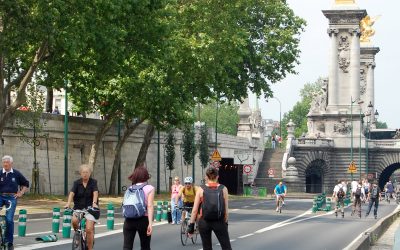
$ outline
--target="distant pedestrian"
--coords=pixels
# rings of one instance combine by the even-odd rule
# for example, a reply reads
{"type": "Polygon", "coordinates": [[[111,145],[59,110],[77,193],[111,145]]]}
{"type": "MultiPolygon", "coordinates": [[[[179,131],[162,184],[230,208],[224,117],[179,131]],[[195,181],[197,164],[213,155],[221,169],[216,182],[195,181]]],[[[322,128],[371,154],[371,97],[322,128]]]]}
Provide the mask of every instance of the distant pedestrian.
{"type": "Polygon", "coordinates": [[[276,147],[276,138],[274,134],[271,138],[272,148],[273,149],[277,148],[276,147]]]}
{"type": "Polygon", "coordinates": [[[55,105],[55,108],[52,112],[52,114],[60,114],[60,112],[57,105],[56,107],[55,105]]]}
{"type": "Polygon", "coordinates": [[[366,213],[366,217],[368,216],[370,212],[373,205],[374,205],[374,216],[376,220],[377,218],[377,212],[379,204],[379,200],[381,196],[380,189],[376,182],[375,182],[371,185],[370,190],[368,196],[369,201],[369,205],[366,213]]]}
{"type": "Polygon", "coordinates": [[[339,180],[337,185],[334,188],[333,192],[332,199],[336,200],[335,216],[336,216],[337,218],[339,209],[340,209],[342,214],[342,218],[344,218],[344,200],[346,195],[347,189],[346,185],[340,180],[339,180]]]}
{"type": "Polygon", "coordinates": [[[171,187],[171,202],[172,224],[179,224],[181,220],[181,213],[180,209],[177,208],[182,207],[182,199],[179,198],[177,204],[176,203],[176,199],[178,195],[180,190],[183,186],[180,184],[180,180],[178,176],[177,175],[174,179],[174,183],[171,187]]]}
{"type": "Polygon", "coordinates": [[[192,234],[194,231],[194,223],[197,218],[199,231],[202,241],[203,250],[212,250],[212,231],[215,234],[221,246],[221,250],[232,250],[228,230],[228,191],[226,187],[218,183],[218,169],[211,167],[206,170],[206,184],[199,187],[197,191],[188,229],[188,233],[192,234]]]}
{"type": "Polygon", "coordinates": [[[2,163],[3,167],[2,171],[0,175],[0,206],[10,206],[10,209],[6,211],[5,217],[7,228],[5,235],[5,240],[7,244],[8,249],[13,249],[14,218],[14,214],[16,209],[17,203],[17,199],[23,196],[26,191],[28,191],[29,183],[27,179],[18,171],[12,167],[13,163],[13,159],[10,155],[5,155],[2,159],[2,163]]]}
{"type": "Polygon", "coordinates": [[[139,236],[140,240],[141,250],[151,250],[150,246],[152,230],[152,226],[154,210],[154,187],[146,183],[150,177],[147,169],[144,164],[135,169],[129,178],[132,182],[132,186],[130,188],[134,186],[140,186],[144,185],[143,190],[145,199],[145,203],[147,207],[145,214],[146,215],[139,218],[126,218],[124,222],[123,229],[124,242],[123,245],[123,250],[132,250],[136,233],[137,232],[139,236]]]}

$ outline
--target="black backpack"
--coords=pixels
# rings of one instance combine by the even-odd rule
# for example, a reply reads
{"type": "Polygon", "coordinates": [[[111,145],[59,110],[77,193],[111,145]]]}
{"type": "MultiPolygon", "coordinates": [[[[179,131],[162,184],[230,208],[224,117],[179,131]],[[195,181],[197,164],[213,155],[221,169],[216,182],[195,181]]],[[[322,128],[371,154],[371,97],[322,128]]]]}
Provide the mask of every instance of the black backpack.
{"type": "Polygon", "coordinates": [[[340,199],[344,198],[345,197],[345,193],[343,187],[340,187],[337,193],[337,197],[340,199]]]}
{"type": "Polygon", "coordinates": [[[214,221],[221,220],[224,218],[225,214],[225,205],[223,191],[224,185],[218,185],[220,186],[214,188],[206,186],[207,185],[202,185],[203,193],[203,199],[201,207],[202,209],[202,218],[207,221],[214,221]]]}
{"type": "Polygon", "coordinates": [[[374,186],[371,191],[371,198],[377,198],[378,196],[378,187],[376,186],[374,186]]]}
{"type": "Polygon", "coordinates": [[[355,192],[355,196],[356,198],[360,198],[362,193],[361,188],[362,187],[357,187],[356,191],[355,192]]]}

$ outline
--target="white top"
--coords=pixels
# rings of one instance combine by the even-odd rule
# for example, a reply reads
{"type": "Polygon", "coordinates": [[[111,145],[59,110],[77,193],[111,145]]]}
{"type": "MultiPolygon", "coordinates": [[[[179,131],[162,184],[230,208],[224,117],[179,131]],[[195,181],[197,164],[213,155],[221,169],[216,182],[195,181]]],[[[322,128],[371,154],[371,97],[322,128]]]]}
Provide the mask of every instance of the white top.
{"type": "Polygon", "coordinates": [[[351,182],[351,187],[352,193],[355,193],[357,186],[359,185],[357,181],[355,181],[355,180],[351,182]]]}
{"type": "Polygon", "coordinates": [[[343,190],[346,194],[347,192],[347,187],[344,185],[340,183],[341,184],[337,184],[334,188],[334,190],[333,190],[335,194],[339,191],[340,188],[343,188],[343,190]]]}

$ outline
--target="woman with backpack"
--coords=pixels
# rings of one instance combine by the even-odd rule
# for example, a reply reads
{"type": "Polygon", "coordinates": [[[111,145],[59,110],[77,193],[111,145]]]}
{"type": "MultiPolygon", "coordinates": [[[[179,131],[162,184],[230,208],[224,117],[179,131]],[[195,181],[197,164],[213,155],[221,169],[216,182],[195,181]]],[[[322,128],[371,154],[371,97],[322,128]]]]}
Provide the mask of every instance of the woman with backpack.
{"type": "Polygon", "coordinates": [[[198,221],[198,227],[202,242],[203,250],[208,250],[212,249],[212,231],[215,234],[223,250],[232,250],[228,230],[228,189],[223,185],[218,183],[218,170],[210,166],[206,171],[206,184],[199,186],[195,199],[190,222],[188,229],[188,233],[191,234],[194,232],[194,224],[197,217],[198,221]]]}
{"type": "MultiPolygon", "coordinates": [[[[126,192],[130,192],[133,193],[135,192],[144,193],[144,204],[135,204],[135,206],[141,205],[144,209],[143,213],[138,215],[126,216],[131,213],[128,211],[124,211],[125,221],[124,220],[123,231],[124,238],[123,249],[126,250],[132,250],[135,236],[137,231],[140,239],[141,250],[150,250],[150,245],[152,230],[152,226],[154,210],[154,187],[146,183],[150,177],[146,167],[143,163],[142,165],[136,168],[133,173],[129,176],[129,180],[131,180],[132,184],[126,192]]],[[[127,203],[126,201],[129,197],[126,193],[124,199],[123,210],[129,210],[131,207],[124,205],[127,203]]]]}

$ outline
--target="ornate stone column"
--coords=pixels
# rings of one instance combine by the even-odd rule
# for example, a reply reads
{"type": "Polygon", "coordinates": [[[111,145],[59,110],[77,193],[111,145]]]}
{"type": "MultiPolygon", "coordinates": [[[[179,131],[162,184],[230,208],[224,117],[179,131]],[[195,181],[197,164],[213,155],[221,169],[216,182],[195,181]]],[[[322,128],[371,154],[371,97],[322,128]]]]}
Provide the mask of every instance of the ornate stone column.
{"type": "Polygon", "coordinates": [[[329,71],[329,75],[328,94],[329,92],[328,99],[327,110],[329,110],[331,106],[336,106],[338,103],[338,66],[337,68],[338,62],[338,45],[337,36],[339,32],[339,30],[334,28],[329,28],[328,31],[331,41],[331,51],[330,60],[329,71]]]}
{"type": "MultiPolygon", "coordinates": [[[[377,47],[374,47],[365,45],[361,42],[360,57],[361,64],[360,79],[361,77],[360,86],[360,91],[361,97],[364,101],[363,107],[363,112],[369,111],[367,107],[370,102],[374,105],[374,109],[376,109],[375,105],[374,94],[374,70],[376,66],[375,59],[375,55],[381,50],[377,47]]],[[[374,111],[371,115],[371,120],[374,121],[374,111]]]]}
{"type": "MultiPolygon", "coordinates": [[[[350,74],[350,91],[351,97],[350,95],[349,101],[352,97],[352,100],[358,100],[360,97],[360,30],[357,26],[357,28],[348,29],[351,36],[350,62],[349,72],[350,74]]],[[[358,111],[359,106],[354,104],[353,108],[356,107],[354,111],[358,111]]]]}

